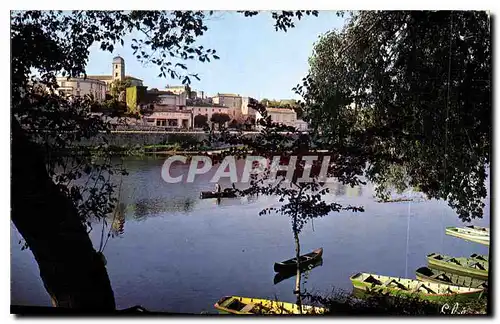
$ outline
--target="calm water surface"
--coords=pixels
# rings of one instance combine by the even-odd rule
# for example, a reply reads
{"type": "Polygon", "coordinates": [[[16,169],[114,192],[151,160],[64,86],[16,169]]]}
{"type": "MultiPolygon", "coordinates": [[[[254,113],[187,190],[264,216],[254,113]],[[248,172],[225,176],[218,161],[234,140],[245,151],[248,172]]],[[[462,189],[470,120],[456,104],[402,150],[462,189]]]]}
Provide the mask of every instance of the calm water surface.
{"type": "MultiPolygon", "coordinates": [[[[109,240],[104,251],[108,262],[107,267],[118,308],[140,305],[150,310],[194,313],[215,312],[213,305],[222,295],[234,295],[271,298],[294,302],[294,277],[274,285],[274,262],[294,257],[294,242],[289,219],[280,215],[257,215],[262,208],[279,205],[274,197],[225,199],[218,205],[214,199],[199,200],[199,191],[214,189],[209,181],[213,173],[199,176],[193,184],[168,184],[161,179],[162,159],[127,160],[126,166],[130,174],[123,178],[121,201],[124,218],[122,222],[123,232],[109,240]]],[[[426,264],[426,255],[432,252],[468,257],[472,253],[488,254],[488,247],[444,235],[445,226],[463,225],[453,210],[443,201],[406,202],[383,204],[375,202],[370,184],[359,188],[332,185],[333,192],[326,198],[331,201],[365,207],[364,213],[343,212],[333,213],[306,225],[301,235],[302,252],[308,252],[319,247],[324,247],[323,264],[310,272],[304,287],[309,291],[328,293],[333,289],[351,290],[350,276],[358,272],[369,272],[387,275],[415,278],[414,270],[426,264]]],[[[50,299],[43,286],[35,260],[29,250],[22,251],[18,242],[21,237],[11,222],[11,303],[17,305],[50,305],[50,299]]],[[[488,195],[483,219],[472,221],[474,225],[489,226],[489,199],[488,195]]],[[[99,247],[101,231],[97,229],[90,234],[95,247],[99,247]]],[[[185,171],[185,167],[177,165],[172,177],[185,171]]]]}

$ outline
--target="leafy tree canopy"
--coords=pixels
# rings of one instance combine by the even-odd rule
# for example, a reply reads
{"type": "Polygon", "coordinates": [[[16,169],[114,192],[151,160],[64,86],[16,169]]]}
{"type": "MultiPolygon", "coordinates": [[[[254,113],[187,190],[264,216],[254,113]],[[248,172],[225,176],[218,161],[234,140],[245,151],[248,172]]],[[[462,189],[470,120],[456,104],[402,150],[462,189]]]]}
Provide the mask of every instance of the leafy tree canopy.
{"type": "Polygon", "coordinates": [[[440,11],[434,12],[412,11],[361,11],[353,14],[343,30],[329,32],[319,40],[310,59],[310,73],[295,90],[304,97],[304,112],[314,132],[322,134],[332,149],[354,157],[350,162],[363,166],[368,163],[367,176],[381,185],[390,177],[392,165],[399,165],[404,169],[410,186],[418,187],[431,198],[440,198],[448,201],[464,221],[481,216],[484,205],[486,170],[490,161],[491,139],[491,29],[489,13],[476,11],[440,11]]]}
{"type": "Polygon", "coordinates": [[[227,122],[229,122],[231,119],[229,115],[224,113],[215,113],[211,116],[210,120],[211,122],[219,125],[219,127],[227,122]]]}

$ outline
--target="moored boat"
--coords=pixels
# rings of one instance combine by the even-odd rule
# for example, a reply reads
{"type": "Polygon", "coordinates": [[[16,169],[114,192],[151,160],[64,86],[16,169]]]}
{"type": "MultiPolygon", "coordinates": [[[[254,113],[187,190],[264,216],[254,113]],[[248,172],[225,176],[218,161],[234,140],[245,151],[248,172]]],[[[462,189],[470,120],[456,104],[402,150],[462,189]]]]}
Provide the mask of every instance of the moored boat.
{"type": "Polygon", "coordinates": [[[446,234],[452,236],[489,246],[490,236],[489,231],[483,231],[476,229],[467,227],[463,228],[459,227],[447,227],[445,231],[446,234]]]}
{"type": "Polygon", "coordinates": [[[395,198],[393,199],[385,199],[387,200],[381,199],[377,200],[377,203],[386,203],[403,202],[409,202],[414,200],[411,198],[395,198]]]}
{"type": "Polygon", "coordinates": [[[204,191],[200,193],[200,197],[201,199],[216,198],[233,198],[237,197],[236,193],[233,191],[223,191],[219,193],[215,192],[208,191],[204,191]]]}
{"type": "Polygon", "coordinates": [[[317,314],[321,314],[325,312],[324,308],[306,305],[302,305],[302,311],[296,304],[285,302],[263,299],[246,297],[232,296],[224,296],[213,306],[222,314],[260,314],[279,315],[277,314],[288,315],[303,314],[308,315],[317,314]]]}
{"type": "MultiPolygon", "coordinates": [[[[297,275],[296,269],[294,268],[293,270],[287,271],[277,272],[275,276],[274,277],[273,281],[275,285],[285,280],[295,276],[297,275]]],[[[309,264],[309,265],[304,267],[304,269],[301,269],[302,273],[309,271],[317,267],[322,266],[323,262],[322,258],[319,258],[318,260],[313,263],[309,264]]]]}
{"type": "Polygon", "coordinates": [[[461,257],[455,257],[443,255],[436,253],[430,253],[427,257],[429,267],[447,271],[458,274],[468,276],[479,279],[488,280],[488,258],[485,256],[474,254],[469,258],[461,257]]]}
{"type": "Polygon", "coordinates": [[[479,288],[487,288],[488,284],[486,280],[483,280],[453,273],[427,267],[421,267],[416,270],[416,279],[422,281],[434,282],[464,287],[479,288]]]}
{"type": "Polygon", "coordinates": [[[449,298],[459,299],[478,298],[485,289],[479,288],[462,287],[451,285],[438,283],[418,281],[418,280],[379,275],[367,273],[358,273],[350,277],[354,288],[364,291],[387,293],[393,296],[399,295],[416,296],[422,299],[433,301],[438,301],[449,298]]]}
{"type": "MultiPolygon", "coordinates": [[[[303,268],[309,265],[318,261],[322,256],[323,252],[323,248],[319,248],[307,254],[300,256],[299,259],[300,268],[303,268]]],[[[274,263],[274,272],[291,271],[296,270],[297,262],[296,258],[292,258],[285,261],[274,263]]]]}

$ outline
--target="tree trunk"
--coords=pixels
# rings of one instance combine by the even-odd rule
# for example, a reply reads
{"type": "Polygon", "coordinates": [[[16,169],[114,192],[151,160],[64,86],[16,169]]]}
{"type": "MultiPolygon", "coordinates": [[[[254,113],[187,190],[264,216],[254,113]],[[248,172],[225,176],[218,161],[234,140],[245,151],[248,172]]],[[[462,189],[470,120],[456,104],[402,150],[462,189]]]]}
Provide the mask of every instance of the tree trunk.
{"type": "Polygon", "coordinates": [[[104,262],[98,253],[94,249],[85,227],[78,217],[77,211],[71,200],[60,191],[47,172],[43,155],[36,144],[29,141],[16,119],[12,116],[12,136],[11,157],[12,161],[11,178],[11,219],[31,250],[39,266],[41,278],[54,304],[60,307],[78,308],[84,311],[103,312],[116,310],[114,296],[104,262]]]}
{"type": "Polygon", "coordinates": [[[297,232],[298,231],[294,231],[295,247],[296,253],[297,267],[296,271],[297,271],[296,277],[295,290],[294,292],[297,296],[297,301],[296,303],[299,308],[300,313],[302,313],[302,302],[300,292],[301,277],[300,264],[300,245],[299,236],[297,232]]]}

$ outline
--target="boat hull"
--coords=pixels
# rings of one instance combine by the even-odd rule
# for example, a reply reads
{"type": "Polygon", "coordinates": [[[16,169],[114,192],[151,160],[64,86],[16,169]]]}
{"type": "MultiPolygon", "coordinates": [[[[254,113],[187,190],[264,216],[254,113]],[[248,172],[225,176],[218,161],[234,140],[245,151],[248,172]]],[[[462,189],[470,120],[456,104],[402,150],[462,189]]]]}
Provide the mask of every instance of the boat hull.
{"type": "Polygon", "coordinates": [[[490,238],[489,231],[482,232],[476,229],[466,228],[451,227],[447,227],[445,231],[446,234],[455,237],[459,238],[484,245],[489,246],[490,238]]]}
{"type": "Polygon", "coordinates": [[[451,285],[426,282],[422,282],[417,280],[385,276],[363,273],[352,275],[350,279],[354,288],[363,293],[381,293],[388,294],[392,296],[410,296],[434,302],[439,302],[450,299],[457,300],[463,300],[479,298],[485,289],[460,287],[451,285]],[[370,276],[375,281],[365,282],[370,276]],[[416,287],[429,288],[430,290],[421,289],[416,287]],[[393,286],[387,285],[389,281],[393,286]]]}
{"type": "Polygon", "coordinates": [[[448,256],[444,256],[434,253],[430,253],[427,257],[428,264],[430,268],[447,271],[461,275],[475,278],[484,280],[488,280],[488,261],[484,261],[476,258],[453,258],[448,256]],[[482,266],[485,270],[474,268],[467,265],[475,264],[476,263],[482,266]],[[459,262],[460,264],[455,263],[450,261],[451,258],[459,262]]]}
{"type": "MultiPolygon", "coordinates": [[[[295,268],[294,270],[278,272],[276,274],[274,277],[273,281],[275,285],[285,280],[293,277],[297,275],[297,272],[295,268]]],[[[301,272],[309,271],[317,267],[322,266],[323,262],[322,258],[320,258],[315,262],[310,264],[301,272]]]]}
{"type": "Polygon", "coordinates": [[[422,267],[416,270],[416,279],[422,281],[433,282],[442,284],[446,284],[464,287],[479,288],[487,288],[488,286],[487,281],[457,274],[427,267],[422,267]]]}
{"type": "MultiPolygon", "coordinates": [[[[300,256],[300,264],[299,266],[301,270],[306,268],[306,267],[319,261],[322,257],[323,252],[323,248],[319,248],[310,253],[300,256]]],[[[297,269],[296,257],[282,262],[274,263],[274,272],[289,272],[297,269]]]]}
{"type": "Polygon", "coordinates": [[[302,313],[296,304],[285,302],[264,299],[234,296],[225,296],[218,301],[214,306],[220,314],[247,315],[294,315],[305,314],[310,315],[317,314],[321,314],[325,312],[324,308],[305,305],[302,305],[302,313]]]}
{"type": "Polygon", "coordinates": [[[201,199],[220,198],[234,198],[238,196],[233,192],[224,192],[216,193],[208,191],[205,191],[200,193],[200,197],[201,199]]]}

